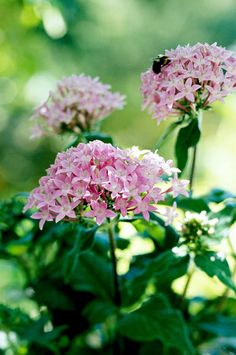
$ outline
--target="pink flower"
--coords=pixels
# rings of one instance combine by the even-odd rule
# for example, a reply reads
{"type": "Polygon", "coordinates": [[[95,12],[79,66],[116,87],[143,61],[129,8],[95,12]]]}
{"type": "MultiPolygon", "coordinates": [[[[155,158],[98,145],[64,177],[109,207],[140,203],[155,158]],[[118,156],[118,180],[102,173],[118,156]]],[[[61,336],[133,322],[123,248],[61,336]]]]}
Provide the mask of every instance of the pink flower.
{"type": "Polygon", "coordinates": [[[90,217],[95,217],[96,219],[96,223],[99,225],[101,225],[107,217],[108,218],[112,218],[116,216],[116,213],[112,211],[107,208],[107,204],[105,202],[101,202],[93,201],[91,203],[92,210],[89,211],[85,213],[85,216],[90,217]]]}
{"type": "Polygon", "coordinates": [[[54,221],[69,220],[73,221],[84,216],[96,219],[97,224],[101,224],[108,218],[112,218],[120,214],[124,217],[129,213],[141,213],[148,220],[150,211],[156,211],[156,204],[160,201],[164,200],[169,193],[175,197],[181,194],[186,195],[187,182],[179,180],[172,161],[166,161],[158,154],[147,151],[140,151],[136,146],[131,149],[123,150],[104,143],[100,141],[94,141],[87,144],[80,144],[75,148],[71,148],[64,152],[58,154],[54,162],[47,171],[47,175],[42,177],[39,182],[39,186],[31,192],[24,211],[34,207],[37,211],[32,217],[40,220],[40,229],[46,221],[54,221]],[[166,182],[170,183],[168,190],[164,189],[166,182]]]}
{"type": "Polygon", "coordinates": [[[42,230],[44,225],[46,221],[53,221],[53,217],[50,213],[47,208],[42,208],[40,212],[37,212],[32,215],[31,218],[36,219],[40,219],[39,226],[40,230],[42,230]]]}
{"type": "Polygon", "coordinates": [[[194,95],[195,91],[196,91],[202,87],[199,85],[194,85],[193,82],[192,78],[188,78],[185,82],[179,82],[176,86],[176,87],[179,92],[175,97],[176,100],[182,99],[184,97],[188,100],[192,102],[194,102],[195,98],[194,95]]]}
{"type": "Polygon", "coordinates": [[[149,211],[156,211],[156,207],[152,205],[150,205],[151,199],[148,197],[144,197],[146,198],[140,199],[140,198],[136,200],[137,206],[133,213],[137,214],[142,213],[145,220],[149,221],[150,216],[149,215],[149,211]]]}
{"type": "Polygon", "coordinates": [[[179,180],[178,177],[177,172],[174,172],[174,177],[170,179],[172,186],[171,188],[173,195],[174,198],[178,196],[179,195],[183,195],[187,197],[189,194],[187,190],[187,188],[189,184],[189,180],[179,180]]]}
{"type": "Polygon", "coordinates": [[[91,129],[95,122],[103,119],[112,113],[114,110],[123,108],[125,103],[125,96],[118,93],[112,93],[110,85],[104,84],[99,81],[99,78],[93,78],[82,74],[63,78],[57,85],[55,91],[50,93],[49,97],[46,102],[36,109],[31,119],[37,120],[37,124],[33,129],[32,138],[37,138],[48,133],[53,132],[59,134],[69,131],[77,133],[91,129]]]}
{"type": "Polygon", "coordinates": [[[55,219],[56,223],[65,218],[65,217],[69,217],[70,218],[75,219],[76,217],[75,211],[73,209],[78,205],[78,201],[70,201],[64,197],[62,197],[60,203],[59,202],[57,206],[51,207],[51,210],[57,214],[55,219]]]}
{"type": "Polygon", "coordinates": [[[128,212],[127,210],[130,206],[130,202],[129,204],[128,199],[123,198],[119,196],[118,196],[115,201],[114,205],[114,209],[117,211],[119,210],[122,216],[124,217],[126,216],[128,212]]]}
{"type": "Polygon", "coordinates": [[[147,109],[157,121],[159,123],[168,116],[172,115],[179,116],[196,110],[203,109],[214,101],[221,100],[225,97],[236,90],[236,59],[231,51],[216,45],[216,43],[211,45],[199,43],[193,46],[179,46],[173,50],[166,50],[165,55],[169,60],[168,64],[161,67],[160,73],[155,74],[151,68],[141,75],[142,83],[141,90],[144,98],[143,107],[147,109]]]}

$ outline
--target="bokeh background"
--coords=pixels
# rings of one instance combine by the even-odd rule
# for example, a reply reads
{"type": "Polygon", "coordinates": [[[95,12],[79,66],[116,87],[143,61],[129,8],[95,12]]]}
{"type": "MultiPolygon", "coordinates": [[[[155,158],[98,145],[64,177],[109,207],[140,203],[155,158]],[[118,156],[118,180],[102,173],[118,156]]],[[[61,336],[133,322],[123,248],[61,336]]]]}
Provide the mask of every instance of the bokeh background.
{"type": "MultiPolygon", "coordinates": [[[[103,131],[113,135],[117,144],[124,147],[137,144],[142,148],[153,148],[168,122],[157,125],[141,108],[142,101],[139,90],[140,84],[140,73],[146,70],[155,56],[166,48],[173,48],[178,45],[193,44],[197,42],[216,42],[231,49],[236,48],[236,0],[217,1],[213,0],[190,1],[185,0],[68,0],[0,0],[0,191],[0,197],[6,198],[19,191],[27,191],[33,188],[58,151],[64,149],[66,142],[60,138],[52,137],[35,141],[30,140],[30,116],[34,107],[47,98],[48,91],[54,88],[56,81],[67,75],[83,73],[100,77],[103,82],[110,83],[114,89],[127,95],[127,105],[123,111],[115,113],[103,122],[103,131]]],[[[235,133],[236,129],[236,95],[227,99],[224,104],[218,102],[212,111],[206,114],[203,123],[203,136],[198,153],[196,191],[202,193],[215,186],[236,191],[236,186],[234,177],[236,145],[235,133]]],[[[160,151],[165,157],[173,158],[173,139],[169,139],[160,151]]]]}

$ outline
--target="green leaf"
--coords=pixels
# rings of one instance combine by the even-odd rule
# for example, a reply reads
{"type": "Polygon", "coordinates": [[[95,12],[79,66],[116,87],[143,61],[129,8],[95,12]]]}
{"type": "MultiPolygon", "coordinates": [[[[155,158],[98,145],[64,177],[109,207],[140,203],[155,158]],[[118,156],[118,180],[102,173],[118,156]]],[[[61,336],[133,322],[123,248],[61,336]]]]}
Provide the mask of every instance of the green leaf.
{"type": "Polygon", "coordinates": [[[188,255],[182,255],[184,256],[179,256],[174,259],[172,263],[170,263],[167,273],[159,275],[157,279],[157,287],[161,287],[165,288],[169,285],[176,279],[186,274],[189,266],[190,256],[188,255]]]}
{"type": "Polygon", "coordinates": [[[64,264],[63,265],[63,269],[64,275],[68,276],[68,274],[73,273],[76,268],[78,264],[79,257],[81,253],[89,249],[93,246],[94,238],[97,228],[97,226],[87,229],[82,226],[78,225],[76,225],[76,233],[73,247],[71,249],[65,256],[64,264]]]}
{"type": "Polygon", "coordinates": [[[131,270],[126,276],[126,281],[123,286],[122,291],[122,303],[126,306],[131,305],[135,303],[141,298],[145,291],[149,283],[153,283],[157,285],[157,287],[164,284],[166,286],[170,285],[173,280],[183,275],[187,271],[189,262],[189,255],[182,256],[175,254],[171,250],[167,250],[156,257],[151,259],[146,260],[146,263],[139,264],[139,268],[140,269],[136,268],[136,273],[133,272],[133,267],[131,270]]]}
{"type": "Polygon", "coordinates": [[[108,143],[113,144],[113,140],[111,136],[103,133],[101,132],[84,132],[84,136],[88,142],[90,141],[99,140],[105,143],[108,143]]]}
{"type": "Polygon", "coordinates": [[[177,245],[177,244],[179,240],[179,235],[177,231],[170,225],[167,225],[166,227],[164,220],[159,217],[155,214],[151,212],[150,215],[150,220],[158,222],[161,227],[165,228],[165,242],[163,246],[163,249],[170,249],[177,245]]]}
{"type": "Polygon", "coordinates": [[[212,189],[208,194],[204,196],[204,199],[208,202],[212,202],[219,203],[225,200],[226,199],[231,198],[235,198],[236,196],[230,192],[227,191],[219,188],[214,188],[216,189],[212,189]]]}
{"type": "Polygon", "coordinates": [[[175,148],[175,152],[177,160],[177,164],[178,168],[182,171],[184,170],[187,163],[188,157],[188,151],[190,147],[195,147],[197,144],[200,138],[201,134],[199,127],[198,119],[194,118],[195,119],[192,119],[188,125],[180,129],[178,134],[176,143],[175,148]]]}
{"type": "Polygon", "coordinates": [[[49,308],[51,309],[70,310],[74,310],[75,308],[74,302],[70,298],[62,289],[58,284],[52,280],[43,279],[41,280],[37,279],[37,282],[33,283],[32,285],[34,289],[34,294],[33,298],[41,305],[45,305],[49,308]]]}
{"type": "Polygon", "coordinates": [[[196,255],[194,260],[196,265],[209,276],[211,277],[215,276],[224,284],[231,289],[236,292],[236,287],[232,279],[231,274],[231,273],[227,260],[216,253],[212,251],[205,251],[204,253],[196,255]]]}
{"type": "Polygon", "coordinates": [[[121,318],[118,324],[118,329],[121,334],[133,340],[143,342],[159,339],[165,346],[170,348],[173,347],[181,350],[183,355],[189,355],[195,353],[188,335],[188,330],[180,312],[171,308],[167,300],[163,295],[159,294],[143,304],[139,309],[127,314],[124,314],[121,318]]]}
{"type": "Polygon", "coordinates": [[[113,315],[117,313],[117,308],[110,302],[106,302],[102,300],[97,299],[87,304],[83,311],[83,315],[89,320],[91,324],[103,323],[108,317],[113,315]]]}
{"type": "Polygon", "coordinates": [[[165,221],[154,213],[150,212],[150,222],[145,221],[141,215],[138,215],[132,218],[124,218],[120,220],[123,222],[132,223],[136,230],[142,234],[143,236],[152,238],[154,242],[157,241],[161,250],[167,250],[172,248],[177,245],[179,239],[179,235],[177,231],[170,225],[166,226],[165,221]],[[165,235],[162,233],[165,232],[165,235]]]}
{"type": "Polygon", "coordinates": [[[199,213],[204,210],[208,212],[210,211],[210,210],[207,203],[206,202],[203,198],[193,198],[189,197],[185,198],[186,197],[181,197],[176,199],[177,204],[178,208],[182,209],[186,211],[188,210],[193,211],[199,213]]]}
{"type": "Polygon", "coordinates": [[[207,331],[218,336],[231,337],[235,337],[236,331],[236,318],[234,317],[228,317],[220,315],[215,317],[214,317],[211,322],[202,322],[198,325],[201,330],[207,331]]]}
{"type": "Polygon", "coordinates": [[[72,283],[75,289],[79,291],[85,291],[90,292],[98,296],[103,299],[113,301],[113,283],[111,263],[106,259],[102,257],[91,251],[81,253],[78,263],[74,271],[70,276],[70,283],[72,283]]]}
{"type": "Polygon", "coordinates": [[[165,228],[160,225],[157,221],[148,221],[141,219],[134,221],[133,224],[137,231],[141,234],[146,237],[150,237],[151,238],[155,241],[161,246],[165,245],[164,244],[166,232],[165,234],[165,228]]]}

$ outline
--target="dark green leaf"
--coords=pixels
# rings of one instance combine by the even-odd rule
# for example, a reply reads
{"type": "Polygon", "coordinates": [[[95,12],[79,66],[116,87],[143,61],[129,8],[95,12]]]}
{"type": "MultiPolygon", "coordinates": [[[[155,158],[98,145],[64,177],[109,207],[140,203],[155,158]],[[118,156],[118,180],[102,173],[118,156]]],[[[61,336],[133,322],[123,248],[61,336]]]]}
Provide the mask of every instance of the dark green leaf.
{"type": "Polygon", "coordinates": [[[74,244],[72,248],[65,256],[64,264],[63,266],[63,270],[65,275],[68,276],[68,274],[73,273],[76,268],[78,264],[78,260],[81,253],[89,249],[91,249],[92,246],[94,241],[94,237],[97,229],[97,226],[93,227],[94,228],[87,229],[82,226],[78,225],[76,225],[76,233],[74,237],[74,244]]]}
{"type": "Polygon", "coordinates": [[[113,141],[111,136],[103,133],[101,132],[86,132],[85,131],[84,136],[88,142],[89,141],[99,140],[105,143],[108,143],[113,144],[113,141]]]}
{"type": "Polygon", "coordinates": [[[204,196],[204,199],[208,202],[212,202],[219,203],[225,200],[226,199],[230,198],[234,198],[236,197],[235,194],[233,194],[225,190],[217,188],[213,189],[212,189],[208,194],[204,196]]]}
{"type": "Polygon", "coordinates": [[[199,213],[204,210],[208,212],[210,211],[210,210],[207,203],[206,202],[203,198],[193,198],[189,197],[189,198],[182,197],[176,199],[177,204],[180,209],[193,211],[199,213]]]}
{"type": "Polygon", "coordinates": [[[70,281],[73,285],[76,290],[90,292],[106,300],[113,300],[113,287],[112,270],[110,262],[93,252],[88,251],[88,252],[81,253],[77,266],[74,271],[70,277],[70,281]]]}
{"type": "Polygon", "coordinates": [[[134,274],[132,269],[126,276],[126,281],[123,286],[122,302],[124,306],[130,305],[138,301],[145,292],[147,286],[150,282],[155,283],[158,287],[164,283],[167,287],[175,279],[183,275],[187,270],[189,262],[189,255],[181,256],[174,253],[170,250],[169,250],[162,253],[158,256],[154,258],[147,260],[145,264],[141,264],[139,269],[134,274]]]}
{"type": "Polygon", "coordinates": [[[141,219],[134,221],[133,224],[137,231],[144,236],[149,237],[150,237],[155,241],[161,246],[165,245],[164,244],[165,238],[165,228],[160,225],[157,221],[148,221],[141,219]]]}
{"type": "Polygon", "coordinates": [[[35,294],[34,295],[34,299],[41,305],[45,305],[49,308],[52,309],[71,310],[75,309],[75,306],[73,302],[66,293],[61,290],[60,287],[51,280],[37,280],[37,283],[33,286],[35,294]]]}
{"type": "Polygon", "coordinates": [[[174,248],[172,247],[176,246],[179,240],[179,235],[177,231],[170,225],[167,225],[166,227],[164,220],[159,217],[155,214],[151,212],[150,215],[150,220],[158,222],[161,227],[165,228],[165,241],[163,247],[164,250],[174,248]]]}
{"type": "Polygon", "coordinates": [[[164,296],[159,294],[143,304],[139,309],[133,312],[123,315],[119,322],[119,332],[123,335],[135,341],[150,341],[158,339],[168,347],[173,347],[181,350],[183,355],[189,355],[195,353],[188,335],[188,330],[180,312],[171,308],[167,300],[164,296]]]}
{"type": "Polygon", "coordinates": [[[110,316],[116,314],[117,310],[115,306],[111,303],[100,300],[94,300],[87,305],[83,311],[83,315],[89,320],[91,324],[102,323],[110,316]]]}
{"type": "Polygon", "coordinates": [[[178,134],[176,143],[175,148],[175,152],[177,160],[177,165],[180,170],[183,171],[187,163],[188,157],[188,151],[190,147],[195,147],[197,144],[200,138],[201,133],[199,127],[198,119],[194,118],[195,119],[192,119],[188,125],[180,129],[178,134]]]}
{"type": "Polygon", "coordinates": [[[231,276],[231,272],[227,261],[224,257],[220,256],[216,253],[211,251],[205,251],[204,253],[196,255],[194,260],[196,265],[209,276],[211,277],[215,276],[224,284],[231,289],[236,292],[236,287],[233,281],[231,276]]]}

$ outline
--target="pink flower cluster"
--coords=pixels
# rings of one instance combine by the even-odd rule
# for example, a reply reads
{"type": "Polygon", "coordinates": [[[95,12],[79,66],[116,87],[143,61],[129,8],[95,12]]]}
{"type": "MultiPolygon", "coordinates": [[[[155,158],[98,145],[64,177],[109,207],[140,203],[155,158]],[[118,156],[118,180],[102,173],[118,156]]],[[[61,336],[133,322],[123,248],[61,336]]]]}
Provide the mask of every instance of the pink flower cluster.
{"type": "Polygon", "coordinates": [[[144,99],[144,108],[148,108],[149,111],[158,123],[162,120],[171,115],[178,115],[204,109],[216,100],[221,100],[236,89],[236,57],[234,57],[232,52],[214,44],[211,45],[199,43],[193,46],[178,47],[174,50],[166,50],[165,55],[168,59],[166,65],[161,66],[160,73],[156,74],[150,69],[142,74],[142,84],[141,89],[144,99]]]}
{"type": "Polygon", "coordinates": [[[158,154],[147,151],[141,151],[136,147],[124,150],[112,146],[99,141],[94,141],[87,144],[82,143],[77,146],[57,155],[55,162],[47,171],[47,175],[40,179],[39,186],[32,191],[24,211],[35,207],[38,211],[31,216],[35,219],[40,219],[40,226],[41,230],[46,221],[75,220],[80,216],[95,217],[98,225],[102,224],[106,218],[112,218],[120,214],[125,217],[131,211],[136,214],[142,213],[145,219],[149,220],[149,211],[156,211],[158,202],[164,200],[168,193],[172,193],[174,198],[180,194],[188,196],[187,190],[188,180],[179,180],[177,175],[178,169],[174,168],[171,160],[166,161],[158,154]]]}
{"type": "Polygon", "coordinates": [[[49,132],[61,133],[65,131],[78,133],[82,131],[90,130],[97,121],[103,119],[115,110],[123,108],[125,97],[118,93],[112,93],[110,90],[110,85],[104,84],[99,81],[99,78],[93,78],[82,74],[78,76],[74,75],[66,77],[59,82],[55,91],[50,93],[48,100],[35,110],[32,119],[35,119],[39,122],[33,127],[32,138],[39,137],[48,133],[49,132]]]}

